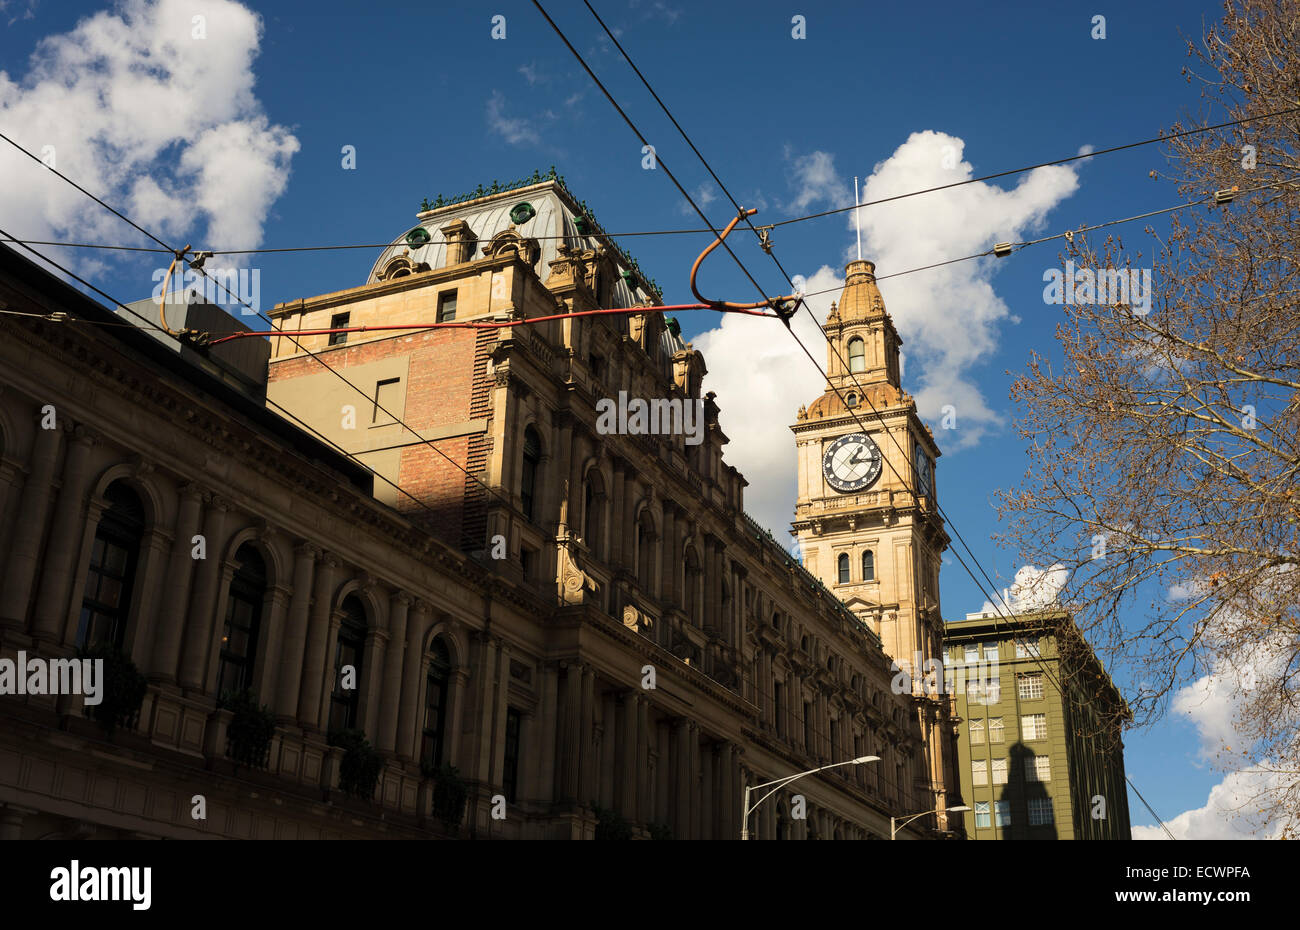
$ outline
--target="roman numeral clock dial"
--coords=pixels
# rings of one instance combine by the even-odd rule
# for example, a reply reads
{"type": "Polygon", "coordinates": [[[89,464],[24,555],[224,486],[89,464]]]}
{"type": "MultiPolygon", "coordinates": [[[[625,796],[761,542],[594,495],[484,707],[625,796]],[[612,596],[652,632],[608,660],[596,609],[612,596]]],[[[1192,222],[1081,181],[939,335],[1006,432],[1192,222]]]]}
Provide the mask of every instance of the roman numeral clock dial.
{"type": "Polygon", "coordinates": [[[876,443],[865,434],[855,433],[840,437],[827,447],[823,459],[823,472],[827,483],[837,490],[843,492],[859,491],[872,485],[879,477],[882,467],[882,455],[876,443]]]}

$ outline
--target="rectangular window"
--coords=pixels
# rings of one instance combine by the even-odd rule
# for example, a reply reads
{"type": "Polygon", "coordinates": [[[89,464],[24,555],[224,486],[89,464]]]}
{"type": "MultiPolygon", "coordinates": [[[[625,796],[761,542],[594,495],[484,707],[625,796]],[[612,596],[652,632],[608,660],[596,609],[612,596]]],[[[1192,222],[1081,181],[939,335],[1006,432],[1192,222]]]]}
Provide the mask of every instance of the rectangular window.
{"type": "Polygon", "coordinates": [[[772,723],[774,728],[779,736],[783,735],[782,719],[783,715],[783,684],[780,682],[774,682],[773,689],[773,718],[772,723]]]}
{"type": "Polygon", "coordinates": [[[983,701],[985,705],[997,704],[1000,700],[1000,680],[996,678],[984,680],[982,688],[983,696],[983,701]]]}
{"type": "Polygon", "coordinates": [[[966,682],[966,697],[968,702],[977,702],[982,700],[983,689],[981,681],[977,679],[968,679],[966,682]]]}
{"type": "Polygon", "coordinates": [[[969,724],[969,736],[971,745],[984,744],[985,734],[984,718],[972,718],[969,724]]]}
{"type": "Polygon", "coordinates": [[[999,744],[1005,742],[1005,736],[1003,718],[1000,717],[989,718],[989,724],[988,728],[989,734],[989,742],[999,744]]]}
{"type": "Polygon", "coordinates": [[[439,294],[438,299],[437,322],[450,322],[454,321],[456,317],[457,299],[457,292],[453,289],[439,294]]]}
{"type": "MultiPolygon", "coordinates": [[[[350,326],[350,312],[336,313],[331,316],[329,328],[332,330],[346,328],[350,326]]],[[[346,343],[347,339],[348,333],[344,332],[333,332],[329,334],[328,345],[332,346],[346,343]]]]}
{"type": "Polygon", "coordinates": [[[988,783],[988,769],[987,760],[972,760],[972,784],[975,786],[986,786],[988,783]]]}
{"type": "Polygon", "coordinates": [[[1028,782],[1045,782],[1050,781],[1050,756],[1033,756],[1025,759],[1025,777],[1028,782]]]}
{"type": "Polygon", "coordinates": [[[519,759],[521,715],[515,708],[508,708],[506,718],[505,744],[503,770],[503,793],[508,803],[515,803],[517,790],[519,759]]]}
{"type": "Polygon", "coordinates": [[[400,378],[381,380],[376,383],[372,418],[372,425],[384,425],[396,422],[396,417],[398,413],[398,402],[400,398],[400,378]]]}
{"type": "Polygon", "coordinates": [[[1028,815],[1030,825],[1048,825],[1054,823],[1054,813],[1052,800],[1048,798],[1030,798],[1028,802],[1028,815]]]}
{"type": "Polygon", "coordinates": [[[812,709],[810,703],[805,702],[803,707],[804,745],[805,751],[812,755],[814,748],[812,733],[812,709]]]}
{"type": "Polygon", "coordinates": [[[995,810],[996,826],[1001,827],[1009,826],[1011,823],[1010,801],[995,801],[995,810]]]}
{"type": "Polygon", "coordinates": [[[1043,696],[1042,673],[1026,673],[1018,677],[1018,695],[1021,700],[1041,699],[1043,696]]]}
{"type": "Polygon", "coordinates": [[[990,826],[990,805],[988,801],[982,802],[977,801],[975,804],[975,824],[977,828],[986,828],[990,826]]]}
{"type": "Polygon", "coordinates": [[[1007,759],[992,759],[992,776],[994,785],[1006,785],[1008,780],[1007,759]]]}
{"type": "Polygon", "coordinates": [[[997,662],[999,655],[999,645],[997,641],[990,641],[983,644],[984,661],[988,662],[997,662]]]}
{"type": "Polygon", "coordinates": [[[1016,641],[1016,656],[1019,658],[1039,658],[1039,641],[1036,637],[1016,641]]]}
{"type": "Polygon", "coordinates": [[[967,643],[964,648],[964,656],[965,662],[973,664],[978,663],[979,659],[979,643],[967,643]]]}
{"type": "Polygon", "coordinates": [[[1021,715],[1021,731],[1023,739],[1047,739],[1046,714],[1039,713],[1037,714],[1021,715]]]}
{"type": "Polygon", "coordinates": [[[533,580],[533,572],[535,559],[533,550],[521,545],[520,552],[520,562],[524,579],[529,581],[533,580]]]}

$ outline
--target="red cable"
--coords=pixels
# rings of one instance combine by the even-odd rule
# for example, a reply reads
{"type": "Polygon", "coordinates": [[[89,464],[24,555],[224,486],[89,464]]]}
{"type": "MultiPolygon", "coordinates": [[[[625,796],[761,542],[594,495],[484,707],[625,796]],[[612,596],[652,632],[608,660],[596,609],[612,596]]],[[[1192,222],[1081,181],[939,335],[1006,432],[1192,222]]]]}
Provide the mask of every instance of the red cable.
{"type": "MultiPolygon", "coordinates": [[[[680,305],[604,309],[583,311],[502,322],[458,322],[366,326],[290,331],[271,330],[265,331],[253,330],[231,334],[210,342],[212,346],[236,339],[257,336],[294,337],[298,336],[371,331],[400,330],[424,330],[438,328],[492,329],[526,325],[548,321],[604,314],[623,314],[704,309],[717,309],[708,304],[684,304],[680,305]]],[[[762,311],[730,308],[723,311],[775,318],[777,314],[762,311]]]]}

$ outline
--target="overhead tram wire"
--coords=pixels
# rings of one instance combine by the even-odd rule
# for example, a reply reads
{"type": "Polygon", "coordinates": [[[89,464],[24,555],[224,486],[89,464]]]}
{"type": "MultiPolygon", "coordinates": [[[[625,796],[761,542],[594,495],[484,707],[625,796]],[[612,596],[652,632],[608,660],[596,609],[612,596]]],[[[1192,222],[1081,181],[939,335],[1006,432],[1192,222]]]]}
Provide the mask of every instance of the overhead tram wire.
{"type": "MultiPolygon", "coordinates": [[[[647,144],[644,136],[609,92],[596,76],[584,59],[537,0],[533,0],[534,4],[574,56],[586,71],[609,101],[616,109],[643,144],[647,144]]],[[[663,168],[665,174],[674,184],[682,195],[710,228],[714,228],[698,205],[671,171],[664,164],[663,159],[657,159],[659,167],[663,168]]],[[[766,300],[771,301],[762,288],[757,283],[744,264],[719,236],[719,239],[747,277],[755,286],[766,300]]],[[[807,348],[789,326],[786,320],[786,326],[798,344],[829,384],[829,377],[807,348]]],[[[980,591],[991,600],[994,595],[989,595],[967,565],[959,552],[954,549],[953,554],[974,582],[980,591]]],[[[891,470],[902,485],[907,488],[907,483],[888,460],[882,456],[885,462],[889,464],[891,470]]],[[[860,418],[845,404],[856,421],[862,429],[866,429],[860,418]]],[[[838,388],[832,386],[843,403],[844,398],[839,393],[838,388]]]]}
{"type": "MultiPolygon", "coordinates": [[[[336,449],[371,474],[379,478],[436,516],[437,512],[422,501],[360,459],[357,455],[348,451],[301,420],[274,401],[268,398],[267,402],[282,410],[298,423],[336,449]]],[[[135,316],[143,324],[162,334],[167,335],[160,325],[141,315],[131,308],[75,273],[34,249],[24,245],[25,249],[123,310],[135,316]]],[[[49,321],[49,315],[7,311],[16,315],[49,321]]],[[[118,325],[140,330],[141,326],[128,322],[123,322],[118,325]]],[[[2,229],[0,235],[5,235],[2,229]]],[[[74,320],[79,318],[68,318],[74,320]]]]}
{"type": "MultiPolygon", "coordinates": [[[[599,15],[588,0],[583,0],[584,4],[657,103],[737,211],[758,235],[758,230],[744,213],[743,209],[693,141],[632,59],[617,37],[599,15]]],[[[867,204],[857,204],[846,209],[856,209],[873,204],[883,203],[923,193],[946,189],[979,180],[985,180],[1029,170],[1051,164],[1061,164],[1083,158],[1088,158],[1098,154],[1105,154],[1165,140],[1240,124],[1252,121],[1300,111],[1300,106],[1287,109],[1255,117],[1227,122],[1207,127],[1201,127],[1143,141],[1113,147],[1105,150],[1078,155],[1052,162],[941,186],[871,202],[867,204]]],[[[1073,235],[1118,224],[1159,215],[1194,206],[1217,203],[1215,195],[1211,195],[1203,201],[1196,201],[1090,226],[1081,227],[1067,232],[1012,244],[1015,250],[1060,238],[1072,238],[1073,235]]],[[[876,280],[907,274],[994,254],[994,250],[990,249],[973,255],[948,260],[888,275],[876,276],[876,280]]],[[[957,529],[955,525],[942,510],[936,499],[936,508],[950,526],[989,584],[997,591],[997,587],[985,571],[975,555],[957,529]]],[[[866,396],[865,390],[827,336],[828,344],[846,370],[853,376],[854,383],[863,394],[876,417],[880,419],[879,414],[866,396]]],[[[795,286],[793,281],[780,262],[769,242],[764,249],[773,259],[778,268],[786,278],[791,287],[795,286]]],[[[1254,192],[1294,181],[1300,178],[1292,178],[1241,191],[1233,190],[1234,195],[1254,192]]],[[[895,445],[906,459],[906,452],[901,447],[895,437],[890,433],[895,445]]],[[[820,328],[820,324],[805,303],[805,308],[820,328]]],[[[772,225],[784,225],[802,220],[792,220],[772,225]]],[[[813,293],[820,294],[840,289],[833,288],[813,293]]],[[[1039,662],[1045,673],[1049,670],[1039,662]]],[[[855,414],[855,420],[862,426],[855,414]]],[[[810,294],[802,294],[805,299],[810,294]]],[[[839,210],[830,213],[845,211],[839,210]]],[[[829,215],[825,213],[816,215],[829,215]]],[[[1057,682],[1058,692],[1060,687],[1057,682]]]]}
{"type": "MultiPolygon", "coordinates": [[[[443,458],[455,468],[481,485],[485,490],[505,503],[507,507],[513,507],[512,501],[490,486],[480,477],[470,472],[436,446],[433,442],[424,438],[403,420],[381,405],[378,401],[320,358],[318,353],[312,352],[290,335],[290,339],[296,347],[338,378],[373,405],[443,458]]],[[[172,253],[178,261],[184,259],[185,250],[174,250],[165,242],[55,169],[48,168],[59,177],[172,253]]],[[[195,268],[192,263],[186,263],[206,279],[214,283],[236,302],[254,312],[274,328],[276,324],[270,318],[231,292],[224,283],[214,278],[202,267],[195,268]]],[[[21,151],[39,164],[45,165],[35,155],[1,132],[0,138],[21,151]]],[[[66,273],[71,273],[28,246],[27,249],[66,273]]],[[[123,306],[113,298],[78,278],[108,299],[123,306]]],[[[133,315],[143,319],[138,313],[133,315]]],[[[174,334],[166,333],[174,338],[174,334]]]]}
{"type": "MultiPolygon", "coordinates": [[[[654,91],[619,43],[617,39],[591,7],[590,3],[584,0],[585,4],[595,17],[607,34],[614,42],[633,69],[638,75],[664,111],[669,117],[695,153],[735,207],[740,215],[748,220],[743,210],[735,200],[717,175],[680,125],[663,102],[654,91]]],[[[960,553],[954,548],[953,554],[971,578],[976,584],[977,588],[988,598],[990,603],[994,604],[995,609],[1002,618],[1008,620],[1011,619],[1002,613],[1002,609],[997,606],[993,599],[995,597],[1002,601],[1009,611],[1009,605],[1005,605],[1005,601],[998,590],[996,585],[989,576],[987,572],[979,562],[973,551],[957,529],[955,525],[942,510],[936,498],[935,503],[936,509],[952,529],[959,540],[993,590],[993,595],[989,596],[979,581],[974,575],[966,564],[960,553]]],[[[544,16],[582,66],[594,80],[610,102],[618,111],[644,144],[646,144],[644,138],[624,112],[621,107],[604,86],[595,76],[582,58],[576,51],[566,37],[537,1],[538,0],[534,0],[534,5],[542,12],[544,16]]],[[[1037,650],[1029,649],[1029,653],[1034,656],[1036,661],[1043,672],[1053,683],[1063,698],[1068,698],[1067,690],[1062,687],[1060,683],[1037,655],[1037,650]]],[[[789,325],[788,320],[783,320],[793,337],[826,380],[830,383],[829,377],[807,348],[794,332],[789,325]]],[[[683,195],[705,222],[709,222],[707,218],[703,213],[698,206],[672,174],[666,170],[665,172],[683,195]]],[[[858,425],[865,431],[866,427],[853,409],[849,407],[845,399],[836,386],[832,384],[832,388],[858,425]]],[[[858,381],[854,373],[850,371],[850,375],[855,383],[863,394],[863,398],[866,400],[877,420],[883,422],[883,418],[866,396],[866,392],[858,381]]],[[[765,249],[773,258],[778,267],[786,278],[791,287],[794,287],[793,282],[770,248],[765,249]]],[[[844,366],[845,370],[850,370],[827,335],[827,341],[836,356],[844,366]]],[[[743,264],[728,247],[728,251],[752,282],[753,278],[743,264]]],[[[908,484],[897,471],[890,462],[891,471],[904,487],[908,488],[908,484]]],[[[821,330],[821,324],[812,313],[811,309],[804,303],[805,308],[823,333],[825,335],[824,330],[821,330]]],[[[898,449],[904,454],[904,458],[906,458],[906,454],[896,438],[890,433],[891,438],[898,449]]],[[[964,259],[954,259],[940,264],[947,264],[953,261],[966,260],[964,259]]],[[[862,205],[856,203],[852,209],[856,209],[862,205]]],[[[750,223],[751,228],[757,234],[758,230],[753,228],[753,224],[750,223]]],[[[914,489],[909,488],[915,494],[920,488],[914,489]]],[[[888,459],[882,456],[887,463],[888,459]]],[[[808,295],[800,295],[801,298],[808,295]]],[[[995,620],[995,630],[997,624],[995,620]]],[[[958,186],[956,185],[946,185],[949,186],[958,186]]],[[[1012,635],[1015,636],[1014,630],[1012,635]]]]}
{"type": "MultiPolygon", "coordinates": [[[[757,235],[758,230],[753,228],[753,224],[748,219],[744,211],[714,170],[673,115],[669,109],[653,88],[622,46],[612,32],[592,7],[590,3],[584,0],[584,3],[600,25],[607,35],[614,43],[628,63],[657,102],[699,159],[736,209],[739,215],[744,216],[746,220],[757,235]]],[[[952,527],[954,533],[961,542],[967,553],[975,563],[983,576],[993,590],[992,594],[984,590],[983,586],[966,565],[961,553],[954,549],[953,554],[971,577],[976,583],[978,589],[992,602],[995,597],[1001,597],[996,585],[992,580],[979,562],[973,551],[965,541],[957,529],[955,525],[948,517],[935,497],[935,505],[936,509],[948,525],[952,527]]],[[[831,383],[829,376],[815,358],[809,350],[789,326],[787,321],[787,328],[796,342],[821,374],[828,384],[831,383]]],[[[805,302],[803,305],[818,327],[819,331],[823,332],[828,344],[845,369],[849,371],[849,367],[832,343],[821,327],[821,323],[817,319],[805,302]]],[[[831,384],[832,388],[847,410],[861,429],[865,432],[867,428],[860,417],[857,414],[847,403],[845,398],[834,384],[831,384]]],[[[853,379],[854,383],[862,393],[863,397],[871,408],[874,416],[883,423],[883,419],[879,412],[871,402],[865,390],[854,374],[850,370],[850,375],[853,379]]],[[[887,458],[883,460],[889,464],[891,472],[893,472],[896,479],[907,489],[913,492],[914,496],[920,497],[919,488],[911,488],[903,477],[898,472],[887,458]]],[[[708,223],[707,218],[682,187],[682,186],[671,173],[666,171],[666,173],[691,204],[706,222],[708,223]]],[[[791,287],[795,287],[792,278],[785,270],[776,256],[770,248],[765,250],[771,256],[781,272],[791,287]]],[[[629,124],[631,126],[631,122],[618,104],[598,80],[597,82],[602,91],[629,124]]],[[[593,78],[595,81],[595,77],[591,70],[573,48],[566,38],[561,32],[561,37],[583,66],[593,78]]],[[[891,433],[888,434],[906,461],[907,456],[906,451],[902,447],[897,438],[891,433]]],[[[633,130],[644,143],[644,138],[634,125],[633,130]]],[[[955,259],[948,262],[939,264],[945,264],[966,259],[955,259]]],[[[550,25],[559,32],[558,28],[552,21],[550,25]]],[[[540,5],[534,0],[535,5],[540,9],[540,5]]],[[[1057,682],[1058,690],[1061,690],[1058,683],[1057,682]]],[[[742,270],[745,270],[742,262],[742,270]]],[[[745,274],[749,276],[747,269],[745,274]]],[[[752,275],[749,280],[753,280],[752,275]]],[[[1045,665],[1043,670],[1046,672],[1045,665]]],[[[542,14],[545,15],[544,9],[542,14]]],[[[736,259],[738,263],[740,259],[736,259]]],[[[549,15],[547,18],[550,21],[549,15]]],[[[801,295],[805,297],[808,295],[801,295]]]]}
{"type": "MultiPolygon", "coordinates": [[[[443,327],[473,328],[500,327],[507,325],[527,326],[540,321],[603,313],[632,313],[644,311],[678,311],[711,308],[706,304],[692,304],[606,309],[517,320],[510,324],[467,323],[427,323],[404,326],[365,326],[303,331],[263,330],[248,332],[242,330],[207,333],[211,336],[280,336],[345,332],[378,331],[409,328],[428,329],[443,327]]],[[[1185,202],[1157,210],[1070,229],[1064,232],[1029,240],[1010,243],[1013,252],[1038,244],[1194,207],[1217,205],[1212,195],[1204,200],[1185,202]]],[[[995,256],[994,249],[979,252],[886,274],[873,275],[877,281],[898,277],[962,262],[995,256]]],[[[67,243],[55,241],[29,240],[0,233],[0,242],[8,242],[18,245],[51,245],[67,247],[114,249],[126,247],[103,244],[67,243]]],[[[1294,177],[1236,191],[1237,196],[1300,182],[1300,174],[1294,177]]],[[[843,285],[801,294],[803,298],[839,292],[843,285]]],[[[77,322],[105,326],[134,325],[69,318],[67,322],[77,322]]],[[[736,312],[759,316],[774,316],[760,311],[726,309],[718,312],[736,312]]],[[[394,244],[388,243],[375,246],[341,246],[325,248],[384,248],[394,244]]],[[[135,248],[131,250],[171,254],[164,249],[135,248]]],[[[49,316],[40,314],[19,314],[34,316],[49,316]]],[[[302,251],[297,249],[271,251],[302,251]]],[[[710,231],[702,228],[701,233],[710,231]]]]}

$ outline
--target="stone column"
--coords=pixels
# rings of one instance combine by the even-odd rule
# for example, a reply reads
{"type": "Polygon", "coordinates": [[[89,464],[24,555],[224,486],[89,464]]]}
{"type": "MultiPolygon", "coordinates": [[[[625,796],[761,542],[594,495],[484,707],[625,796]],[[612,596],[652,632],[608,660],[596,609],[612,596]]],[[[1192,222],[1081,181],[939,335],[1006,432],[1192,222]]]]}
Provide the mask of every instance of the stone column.
{"type": "Polygon", "coordinates": [[[381,752],[390,753],[395,752],[398,714],[400,708],[405,652],[407,647],[406,638],[407,617],[412,598],[404,592],[398,590],[390,597],[389,622],[390,638],[385,660],[383,684],[376,736],[376,745],[381,752]]]}
{"type": "Polygon", "coordinates": [[[298,719],[304,727],[315,730],[320,728],[321,699],[327,671],[328,650],[331,630],[332,600],[336,574],[340,566],[338,559],[327,552],[321,558],[316,568],[312,607],[308,621],[306,654],[301,671],[302,684],[299,690],[298,719]]]}
{"type": "Polygon", "coordinates": [[[663,506],[663,536],[661,542],[662,559],[664,565],[660,580],[661,600],[666,606],[681,607],[682,601],[678,579],[682,569],[681,563],[675,559],[673,544],[677,534],[674,509],[666,501],[663,506]]]}
{"type": "MultiPolygon", "coordinates": [[[[674,568],[672,576],[673,590],[673,595],[679,605],[683,602],[684,566],[683,531],[682,520],[674,520],[674,532],[671,542],[671,546],[664,551],[671,553],[672,564],[674,568]]],[[[693,527],[687,522],[686,530],[688,535],[693,531],[693,527]]],[[[688,519],[685,514],[681,514],[684,519],[688,519]]]]}
{"type": "Polygon", "coordinates": [[[637,785],[638,771],[637,748],[637,707],[638,697],[634,691],[621,696],[617,704],[618,720],[618,750],[617,777],[615,784],[614,806],[625,819],[635,823],[638,819],[637,806],[637,785]]]}
{"type": "Polygon", "coordinates": [[[607,809],[617,809],[615,802],[615,791],[616,747],[618,743],[618,699],[613,692],[607,692],[602,699],[602,725],[601,750],[597,776],[600,804],[607,809]]]}
{"type": "Polygon", "coordinates": [[[504,768],[505,736],[508,706],[510,647],[508,643],[502,641],[498,643],[496,663],[497,673],[494,705],[492,715],[493,725],[484,732],[490,734],[491,755],[490,778],[492,784],[497,787],[504,787],[504,768]]]}
{"type": "Polygon", "coordinates": [[[186,626],[188,597],[196,561],[193,557],[193,538],[198,532],[203,514],[203,491],[197,484],[187,483],[179,488],[179,505],[175,526],[172,552],[168,564],[158,621],[155,626],[157,634],[152,662],[153,679],[165,683],[175,683],[178,669],[182,636],[186,626]]]}
{"type": "Polygon", "coordinates": [[[253,686],[259,700],[272,706],[273,711],[276,700],[276,675],[279,669],[287,613],[292,594],[288,586],[276,584],[269,593],[269,603],[268,619],[260,635],[264,643],[262,654],[254,659],[255,678],[253,686]]]}
{"type": "Polygon", "coordinates": [[[653,811],[651,805],[651,792],[652,786],[649,767],[649,703],[643,694],[636,694],[636,728],[633,760],[634,758],[636,791],[635,796],[635,811],[640,821],[645,822],[653,819],[653,811]]]}
{"type": "Polygon", "coordinates": [[[690,743],[692,735],[690,724],[685,718],[679,718],[673,722],[673,786],[675,790],[675,803],[673,820],[675,837],[679,839],[690,839],[692,834],[691,827],[692,800],[691,783],[691,750],[690,743]]]}
{"type": "Polygon", "coordinates": [[[225,542],[225,528],[229,506],[226,500],[214,495],[207,510],[204,529],[207,556],[199,567],[193,595],[191,599],[180,679],[181,685],[188,690],[197,690],[203,687],[210,643],[214,635],[213,627],[219,582],[224,560],[220,554],[225,542]]]}
{"type": "Polygon", "coordinates": [[[714,764],[714,746],[710,744],[702,747],[700,755],[701,769],[700,794],[700,830],[698,835],[699,839],[718,839],[718,832],[714,804],[714,764]]]}
{"type": "Polygon", "coordinates": [[[579,787],[580,752],[579,739],[582,685],[581,670],[577,665],[570,663],[563,668],[564,684],[561,739],[559,753],[560,784],[559,799],[571,801],[576,799],[579,787]]]}
{"type": "Polygon", "coordinates": [[[735,766],[733,744],[727,741],[720,748],[718,756],[718,773],[719,795],[717,800],[718,816],[718,838],[729,840],[738,838],[739,832],[733,818],[734,810],[733,796],[738,792],[735,783],[735,766]]]}
{"type": "MultiPolygon", "coordinates": [[[[394,751],[403,758],[416,759],[419,752],[419,744],[416,735],[419,717],[419,700],[425,686],[422,673],[423,648],[430,621],[430,605],[422,600],[416,600],[406,619],[406,643],[404,651],[400,693],[400,706],[397,718],[394,751]]],[[[447,720],[447,730],[454,730],[455,724],[449,713],[447,720]]]]}
{"type": "Polygon", "coordinates": [[[541,686],[538,742],[540,755],[537,767],[537,785],[533,795],[538,801],[549,802],[555,798],[555,766],[557,743],[560,734],[557,703],[558,678],[556,665],[545,661],[541,666],[540,688],[541,686]]]}
{"type": "Polygon", "coordinates": [[[39,428],[42,415],[38,414],[30,461],[26,465],[27,478],[21,490],[17,519],[11,544],[3,584],[0,588],[0,619],[16,621],[19,627],[24,625],[31,592],[34,583],[40,546],[46,525],[54,466],[59,450],[62,430],[39,428]]]}
{"type": "Polygon", "coordinates": [[[383,684],[381,680],[382,670],[387,668],[386,655],[389,635],[386,630],[372,627],[366,638],[363,674],[364,681],[357,683],[359,688],[363,689],[360,699],[361,728],[370,740],[377,740],[377,728],[379,721],[379,708],[381,688],[383,684]]]}
{"type": "Polygon", "coordinates": [[[311,590],[315,564],[322,552],[310,543],[302,543],[295,548],[295,557],[292,595],[286,626],[279,657],[276,699],[274,705],[278,721],[285,724],[296,723],[299,695],[304,665],[308,617],[311,604],[311,590]]]}
{"type": "Polygon", "coordinates": [[[626,509],[626,497],[625,478],[623,466],[616,460],[613,465],[613,492],[609,503],[607,523],[610,543],[609,558],[611,566],[626,567],[628,560],[625,554],[634,540],[634,529],[626,519],[620,520],[617,516],[626,509]]]}
{"type": "Polygon", "coordinates": [[[495,663],[498,643],[491,634],[477,630],[471,637],[475,647],[474,657],[474,677],[477,683],[477,702],[474,715],[474,753],[468,758],[467,774],[469,778],[488,782],[490,778],[491,753],[493,746],[493,709],[497,692],[496,687],[495,663]]]}
{"type": "Polygon", "coordinates": [[[674,780],[671,725],[668,721],[657,720],[654,730],[657,746],[657,762],[655,776],[654,803],[655,819],[664,824],[673,825],[675,810],[670,806],[671,786],[674,780]]]}
{"type": "Polygon", "coordinates": [[[584,666],[582,676],[582,687],[580,711],[580,723],[578,747],[580,751],[579,779],[577,800],[584,805],[593,799],[596,788],[595,771],[597,762],[593,738],[595,703],[594,684],[595,676],[592,666],[584,666]]]}
{"type": "Polygon", "coordinates": [[[46,550],[45,566],[34,610],[33,638],[37,641],[53,642],[60,640],[69,610],[69,600],[85,515],[86,477],[89,455],[94,440],[82,425],[69,431],[70,438],[49,541],[46,550]]]}

